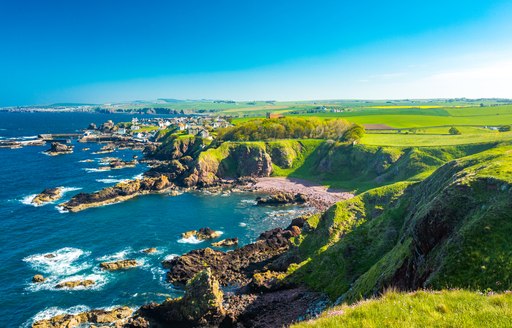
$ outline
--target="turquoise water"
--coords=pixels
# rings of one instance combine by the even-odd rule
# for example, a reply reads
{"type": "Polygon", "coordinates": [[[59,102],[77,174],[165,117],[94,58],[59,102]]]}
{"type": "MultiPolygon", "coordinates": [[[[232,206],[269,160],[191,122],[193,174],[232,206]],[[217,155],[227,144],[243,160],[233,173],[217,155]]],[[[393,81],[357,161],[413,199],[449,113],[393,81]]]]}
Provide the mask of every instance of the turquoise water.
{"type": "MultiPolygon", "coordinates": [[[[181,232],[206,226],[223,232],[223,237],[238,237],[242,245],[255,240],[260,232],[273,227],[285,226],[301,209],[295,207],[263,208],[254,205],[256,195],[248,193],[233,193],[229,195],[207,195],[203,193],[188,193],[175,197],[164,195],[147,195],[121,203],[87,210],[77,213],[61,213],[55,203],[37,207],[28,204],[31,197],[46,188],[61,186],[68,190],[59,202],[67,200],[78,192],[91,192],[112,185],[121,180],[136,177],[147,169],[145,165],[119,170],[97,172],[99,158],[112,156],[130,159],[141,152],[125,150],[103,155],[92,155],[93,151],[99,149],[101,145],[75,143],[74,154],[51,157],[41,153],[49,147],[27,147],[19,149],[0,149],[0,219],[2,231],[0,235],[0,327],[14,327],[28,325],[36,318],[44,318],[56,313],[81,311],[87,308],[101,308],[122,305],[136,306],[152,301],[161,301],[167,297],[180,295],[180,290],[165,282],[165,272],[160,263],[166,257],[182,254],[193,249],[209,246],[208,242],[194,244],[180,239],[181,232]],[[140,267],[120,272],[106,273],[97,268],[101,261],[134,257],[144,264],[140,267]],[[77,290],[58,290],[53,287],[60,281],[89,278],[98,282],[93,288],[77,290]],[[32,284],[32,276],[39,273],[48,278],[46,283],[32,284]],[[157,247],[157,254],[145,254],[140,251],[149,247],[157,247]],[[50,252],[58,255],[50,260],[42,255],[50,252]],[[82,162],[86,159],[94,159],[93,163],[82,162]],[[92,150],[83,151],[86,146],[92,150]]],[[[0,138],[28,137],[47,132],[72,132],[85,127],[91,122],[100,123],[106,120],[127,121],[132,116],[76,113],[0,113],[0,138]]]]}

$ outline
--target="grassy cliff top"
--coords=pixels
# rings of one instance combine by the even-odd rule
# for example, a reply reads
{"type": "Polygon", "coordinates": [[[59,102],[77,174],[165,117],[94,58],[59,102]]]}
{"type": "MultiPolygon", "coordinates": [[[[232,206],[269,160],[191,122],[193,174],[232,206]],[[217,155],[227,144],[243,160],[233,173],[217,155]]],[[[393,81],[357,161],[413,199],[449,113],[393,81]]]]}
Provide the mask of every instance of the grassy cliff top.
{"type": "Polygon", "coordinates": [[[353,327],[401,327],[405,328],[426,327],[509,327],[512,320],[512,293],[488,295],[460,290],[445,291],[436,292],[419,291],[405,294],[390,291],[380,298],[363,301],[352,306],[342,305],[329,310],[317,319],[293,325],[294,328],[318,327],[322,328],[353,327]]]}

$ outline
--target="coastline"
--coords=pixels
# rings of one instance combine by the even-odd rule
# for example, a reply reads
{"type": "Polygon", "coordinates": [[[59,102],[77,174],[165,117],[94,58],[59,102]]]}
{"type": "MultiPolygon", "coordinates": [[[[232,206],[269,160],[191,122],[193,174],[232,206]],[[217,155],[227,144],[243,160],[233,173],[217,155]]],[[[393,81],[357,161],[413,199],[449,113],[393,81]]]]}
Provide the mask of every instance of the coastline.
{"type": "Polygon", "coordinates": [[[282,192],[294,194],[302,194],[308,197],[308,203],[319,210],[322,211],[340,201],[352,198],[354,194],[344,191],[332,189],[326,186],[310,181],[296,178],[278,177],[262,177],[260,178],[256,178],[254,183],[249,183],[245,188],[253,191],[271,194],[282,192]]]}

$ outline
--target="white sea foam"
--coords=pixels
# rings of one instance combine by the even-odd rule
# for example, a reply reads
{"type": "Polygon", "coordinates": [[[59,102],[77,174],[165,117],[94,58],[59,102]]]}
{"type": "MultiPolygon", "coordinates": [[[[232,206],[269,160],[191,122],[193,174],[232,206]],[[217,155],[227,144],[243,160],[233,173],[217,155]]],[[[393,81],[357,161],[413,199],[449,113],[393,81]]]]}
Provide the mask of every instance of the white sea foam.
{"type": "MultiPolygon", "coordinates": [[[[32,194],[22,198],[20,201],[22,204],[29,205],[36,207],[42,206],[48,204],[53,203],[55,202],[51,202],[40,204],[36,204],[32,203],[33,199],[38,195],[36,194],[32,194]]],[[[75,187],[62,187],[62,186],[58,188],[62,188],[62,194],[73,191],[81,190],[83,188],[75,187]]]]}
{"type": "Polygon", "coordinates": [[[20,202],[23,204],[27,205],[36,206],[34,207],[42,206],[42,204],[33,204],[32,201],[37,195],[38,194],[33,194],[26,196],[21,199],[20,202]]]}
{"type": "Polygon", "coordinates": [[[96,258],[96,260],[101,261],[110,261],[121,260],[126,258],[128,254],[133,253],[133,251],[131,248],[127,248],[123,250],[112,254],[101,256],[103,257],[96,258]]]}
{"type": "Polygon", "coordinates": [[[166,256],[165,256],[163,260],[165,261],[169,261],[179,256],[178,254],[170,254],[166,256]]]}
{"type": "Polygon", "coordinates": [[[38,313],[33,317],[32,321],[35,322],[41,320],[49,319],[55,316],[63,314],[69,314],[73,315],[91,310],[88,306],[84,305],[77,305],[66,309],[55,307],[46,308],[46,309],[38,313]]]}
{"type": "Polygon", "coordinates": [[[79,258],[84,258],[90,255],[90,252],[85,252],[81,249],[66,247],[49,253],[29,255],[22,260],[30,264],[32,268],[39,272],[52,275],[63,276],[67,276],[79,272],[92,266],[92,264],[87,262],[79,262],[79,258]]]}
{"type": "Polygon", "coordinates": [[[26,289],[33,292],[42,290],[63,291],[97,290],[100,289],[107,283],[107,275],[103,272],[95,272],[91,274],[76,275],[68,276],[63,278],[59,276],[51,276],[45,278],[47,279],[43,282],[37,283],[31,283],[26,289]],[[79,286],[72,288],[56,288],[57,284],[70,281],[77,281],[80,280],[92,280],[96,283],[87,287],[83,286],[79,286]]]}
{"type": "Polygon", "coordinates": [[[244,199],[240,201],[240,202],[244,204],[257,205],[257,201],[256,200],[252,200],[244,199]]]}
{"type": "Polygon", "coordinates": [[[79,187],[59,187],[62,188],[62,193],[64,194],[68,192],[77,191],[83,189],[79,187]]]}
{"type": "Polygon", "coordinates": [[[239,224],[240,227],[246,227],[247,225],[247,223],[241,222],[239,224]]]}
{"type": "Polygon", "coordinates": [[[99,169],[97,168],[81,168],[84,170],[88,173],[99,172],[105,172],[106,170],[99,169]]]}
{"type": "Polygon", "coordinates": [[[178,241],[178,243],[198,244],[204,241],[202,240],[200,240],[195,237],[196,236],[190,236],[192,237],[184,238],[180,238],[178,241]]]}
{"type": "Polygon", "coordinates": [[[141,173],[136,175],[132,178],[138,180],[140,179],[143,179],[143,173],[141,173]]]}
{"type": "Polygon", "coordinates": [[[105,179],[96,179],[97,182],[108,184],[124,182],[125,181],[127,181],[127,179],[117,179],[107,178],[105,179]]]}
{"type": "Polygon", "coordinates": [[[59,211],[59,213],[65,214],[63,213],[69,213],[69,210],[66,210],[64,207],[60,206],[57,205],[57,206],[54,207],[59,211]]]}

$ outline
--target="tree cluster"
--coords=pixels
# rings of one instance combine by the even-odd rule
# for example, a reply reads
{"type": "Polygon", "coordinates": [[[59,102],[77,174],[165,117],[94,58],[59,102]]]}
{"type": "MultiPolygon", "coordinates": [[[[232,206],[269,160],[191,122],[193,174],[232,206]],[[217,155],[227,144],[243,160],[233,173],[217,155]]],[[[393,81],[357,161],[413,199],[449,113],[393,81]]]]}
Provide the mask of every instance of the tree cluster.
{"type": "Polygon", "coordinates": [[[218,139],[221,141],[257,141],[277,139],[301,139],[305,138],[318,139],[329,139],[350,141],[354,138],[359,138],[364,134],[364,130],[361,126],[355,125],[343,119],[338,119],[324,120],[316,118],[298,118],[284,117],[286,118],[268,119],[259,119],[253,120],[239,124],[233,127],[218,130],[218,139]],[[346,133],[356,126],[359,127],[345,137],[346,133]]]}

